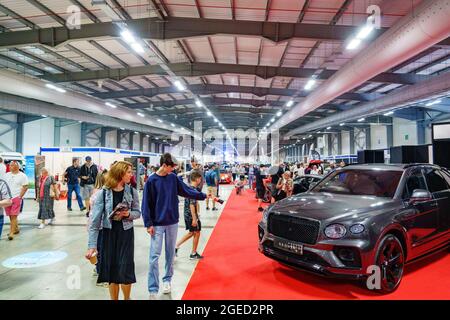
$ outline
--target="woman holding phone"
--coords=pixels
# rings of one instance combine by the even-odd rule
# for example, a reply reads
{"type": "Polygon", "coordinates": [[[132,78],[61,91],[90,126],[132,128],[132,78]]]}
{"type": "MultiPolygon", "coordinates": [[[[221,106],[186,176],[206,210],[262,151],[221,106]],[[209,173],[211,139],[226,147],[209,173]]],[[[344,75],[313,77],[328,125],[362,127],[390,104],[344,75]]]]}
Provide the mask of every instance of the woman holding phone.
{"type": "Polygon", "coordinates": [[[137,190],[129,186],[132,174],[132,164],[125,161],[118,161],[111,168],[107,174],[102,192],[97,195],[93,204],[91,223],[89,226],[89,237],[88,250],[86,254],[86,259],[94,259],[97,254],[97,244],[99,231],[102,226],[102,234],[103,248],[98,258],[100,263],[99,273],[97,283],[109,283],[109,289],[111,300],[118,300],[120,288],[124,296],[124,300],[130,300],[131,285],[136,282],[134,259],[134,241],[133,220],[137,219],[141,216],[139,200],[137,190]]]}

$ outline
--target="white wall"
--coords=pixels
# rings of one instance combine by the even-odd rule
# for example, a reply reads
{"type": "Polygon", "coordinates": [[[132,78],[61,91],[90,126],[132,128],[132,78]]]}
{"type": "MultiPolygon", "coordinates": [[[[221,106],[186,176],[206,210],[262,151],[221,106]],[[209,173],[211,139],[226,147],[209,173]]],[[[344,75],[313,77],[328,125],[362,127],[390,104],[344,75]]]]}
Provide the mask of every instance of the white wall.
{"type": "Polygon", "coordinates": [[[80,146],[81,144],[81,124],[74,124],[76,125],[72,125],[61,127],[60,132],[60,146],[80,146]]]}
{"type": "Polygon", "coordinates": [[[135,150],[139,151],[140,149],[140,134],[134,134],[133,132],[133,150],[135,150]]]}
{"type": "Polygon", "coordinates": [[[144,135],[143,142],[143,149],[142,151],[147,152],[151,151],[149,149],[149,140],[148,142],[149,138],[145,136],[144,135]]]}
{"type": "Polygon", "coordinates": [[[426,127],[425,132],[425,144],[431,144],[432,142],[432,134],[431,125],[430,125],[426,127]]]}
{"type": "Polygon", "coordinates": [[[105,141],[105,147],[110,148],[116,148],[117,146],[117,131],[115,130],[111,131],[106,132],[105,141]]]}
{"type": "MultiPolygon", "coordinates": [[[[14,152],[16,145],[16,130],[11,130],[11,131],[5,134],[0,136],[0,142],[3,144],[0,144],[0,152],[5,151],[9,151],[13,150],[14,152]]],[[[5,116],[0,116],[0,118],[13,122],[17,122],[17,116],[15,115],[3,115],[5,116]]],[[[0,133],[7,130],[9,127],[8,125],[0,123],[0,133]]]]}
{"type": "Polygon", "coordinates": [[[40,152],[40,147],[54,147],[54,120],[50,118],[43,119],[26,123],[23,126],[23,155],[34,155],[40,152]]]}
{"type": "Polygon", "coordinates": [[[393,118],[393,142],[394,146],[409,145],[418,145],[417,132],[417,123],[414,121],[410,121],[405,119],[397,118],[393,118]]]}
{"type": "Polygon", "coordinates": [[[350,132],[348,131],[342,131],[341,134],[341,141],[342,149],[341,154],[346,155],[350,154],[350,132]]]}
{"type": "Polygon", "coordinates": [[[387,129],[385,125],[371,125],[370,129],[371,143],[370,149],[382,149],[387,148],[387,129]]]}

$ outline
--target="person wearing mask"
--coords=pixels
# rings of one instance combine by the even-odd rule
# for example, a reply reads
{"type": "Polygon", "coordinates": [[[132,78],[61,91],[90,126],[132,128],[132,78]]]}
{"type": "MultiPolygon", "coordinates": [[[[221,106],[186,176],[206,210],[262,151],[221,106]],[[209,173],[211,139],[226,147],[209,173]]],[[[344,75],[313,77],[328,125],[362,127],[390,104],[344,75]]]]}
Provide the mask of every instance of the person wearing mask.
{"type": "Polygon", "coordinates": [[[98,244],[98,237],[100,229],[102,228],[102,242],[103,248],[100,252],[99,259],[99,270],[97,283],[109,283],[109,291],[111,300],[119,300],[119,290],[123,292],[124,300],[129,300],[131,291],[132,284],[136,282],[134,258],[134,237],[133,220],[140,218],[141,214],[140,210],[139,197],[137,190],[128,186],[132,175],[132,164],[125,161],[119,161],[112,166],[106,176],[104,186],[101,192],[98,191],[93,204],[91,221],[88,232],[89,234],[88,247],[86,258],[92,261],[98,254],[97,250],[98,244]]]}
{"type": "Polygon", "coordinates": [[[160,159],[160,168],[157,173],[151,176],[147,181],[144,188],[142,203],[142,212],[145,226],[151,238],[148,283],[148,290],[150,294],[150,299],[156,299],[159,289],[159,259],[163,244],[163,238],[165,241],[165,274],[163,278],[163,293],[167,294],[171,292],[171,282],[173,275],[173,264],[175,252],[179,218],[179,204],[178,195],[189,199],[206,200],[206,195],[187,185],[172,173],[177,164],[177,160],[169,153],[164,153],[160,159]]]}
{"type": "MultiPolygon", "coordinates": [[[[198,201],[194,199],[190,199],[186,198],[184,205],[184,210],[185,228],[189,231],[176,245],[175,252],[176,256],[181,245],[191,238],[193,238],[193,244],[191,253],[189,259],[191,260],[200,259],[204,258],[197,251],[198,246],[200,237],[201,227],[201,223],[199,215],[199,208],[198,201]]],[[[190,186],[198,190],[198,188],[202,180],[202,175],[197,171],[195,171],[190,174],[190,186]]]]}
{"type": "Polygon", "coordinates": [[[79,159],[75,157],[72,161],[72,166],[68,167],[65,172],[64,175],[67,182],[68,187],[67,202],[67,210],[72,212],[72,193],[75,192],[79,207],[81,212],[87,209],[83,204],[83,201],[80,192],[80,174],[79,159]]]}
{"type": "Polygon", "coordinates": [[[17,217],[20,214],[23,198],[28,189],[28,178],[24,173],[19,170],[21,165],[16,161],[11,161],[10,166],[10,172],[6,173],[5,180],[9,187],[11,192],[12,200],[12,205],[5,209],[6,214],[10,219],[10,232],[8,235],[8,240],[13,240],[15,235],[19,234],[20,230],[19,229],[17,217]]]}
{"type": "Polygon", "coordinates": [[[38,228],[42,229],[48,224],[50,225],[54,223],[55,219],[54,204],[54,200],[59,198],[59,192],[56,185],[56,182],[53,176],[49,176],[49,171],[45,168],[41,169],[41,174],[39,178],[39,186],[37,198],[39,205],[38,220],[42,221],[41,222],[38,228]],[[51,196],[53,192],[53,197],[51,196]]]}
{"type": "Polygon", "coordinates": [[[10,190],[7,184],[4,180],[0,179],[0,240],[1,238],[4,222],[4,208],[12,205],[12,198],[10,190]]]}
{"type": "Polygon", "coordinates": [[[82,196],[85,202],[85,206],[87,209],[86,217],[89,217],[90,207],[90,199],[92,195],[94,189],[96,178],[98,174],[98,167],[92,162],[92,158],[88,155],[85,159],[85,163],[80,169],[80,184],[82,196]]]}
{"type": "Polygon", "coordinates": [[[216,165],[212,164],[208,171],[207,171],[205,175],[205,179],[207,186],[207,194],[208,198],[206,200],[206,210],[210,210],[209,203],[211,199],[212,202],[212,211],[216,211],[217,210],[215,202],[213,200],[217,193],[217,188],[219,177],[216,172],[216,165]]]}
{"type": "Polygon", "coordinates": [[[6,168],[6,164],[5,166],[4,161],[2,157],[0,157],[0,180],[4,180],[5,179],[6,171],[7,171],[6,168]]]}

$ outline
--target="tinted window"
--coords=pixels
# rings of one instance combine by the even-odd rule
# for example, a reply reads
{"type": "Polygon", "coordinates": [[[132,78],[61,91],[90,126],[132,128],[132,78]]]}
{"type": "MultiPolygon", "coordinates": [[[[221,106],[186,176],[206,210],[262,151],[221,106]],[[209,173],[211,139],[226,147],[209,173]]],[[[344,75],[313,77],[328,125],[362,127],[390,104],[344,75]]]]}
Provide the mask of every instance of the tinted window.
{"type": "Polygon", "coordinates": [[[349,169],[334,172],[321,181],[317,186],[313,188],[313,191],[355,195],[365,195],[381,197],[388,197],[392,198],[394,195],[403,172],[401,171],[379,170],[363,170],[349,169]]]}
{"type": "Polygon", "coordinates": [[[426,168],[424,172],[429,191],[432,193],[437,192],[448,189],[447,183],[446,182],[442,176],[438,173],[438,170],[430,168],[426,168]]]}
{"type": "Polygon", "coordinates": [[[447,172],[442,170],[441,172],[440,170],[441,175],[443,176],[447,183],[450,188],[450,174],[447,172]]]}
{"type": "Polygon", "coordinates": [[[407,179],[404,191],[402,198],[407,199],[411,198],[413,191],[417,189],[422,189],[427,190],[427,187],[421,170],[419,169],[415,169],[407,179]]]}

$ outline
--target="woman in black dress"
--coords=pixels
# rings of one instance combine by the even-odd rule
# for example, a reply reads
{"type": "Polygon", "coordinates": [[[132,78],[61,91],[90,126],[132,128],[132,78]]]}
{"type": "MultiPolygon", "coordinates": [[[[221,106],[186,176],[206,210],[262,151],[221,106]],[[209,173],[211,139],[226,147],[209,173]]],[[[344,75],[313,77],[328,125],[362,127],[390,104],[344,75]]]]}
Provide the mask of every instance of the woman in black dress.
{"type": "Polygon", "coordinates": [[[136,282],[135,274],[134,255],[134,241],[133,220],[138,219],[141,215],[138,195],[137,191],[129,186],[132,174],[132,167],[131,163],[123,161],[118,161],[111,168],[107,174],[104,187],[101,193],[96,196],[91,212],[92,218],[89,228],[89,243],[86,258],[91,260],[97,253],[97,244],[99,231],[102,226],[102,240],[103,248],[98,259],[100,263],[98,283],[109,283],[109,287],[110,295],[112,300],[118,300],[120,288],[122,290],[125,300],[130,299],[131,285],[136,282]]]}

